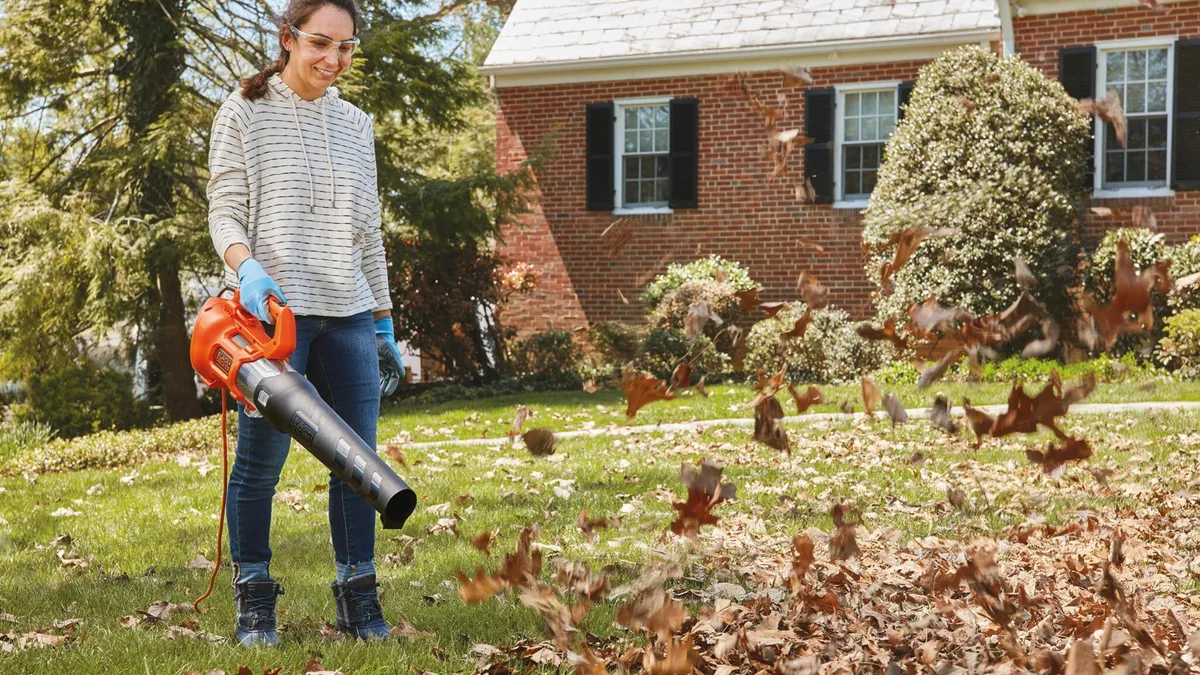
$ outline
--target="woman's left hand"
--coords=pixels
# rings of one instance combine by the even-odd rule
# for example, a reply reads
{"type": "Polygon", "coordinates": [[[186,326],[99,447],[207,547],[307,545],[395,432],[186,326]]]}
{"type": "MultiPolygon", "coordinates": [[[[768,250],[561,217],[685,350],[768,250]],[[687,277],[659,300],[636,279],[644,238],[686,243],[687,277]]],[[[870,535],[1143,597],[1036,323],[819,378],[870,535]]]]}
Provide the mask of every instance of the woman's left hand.
{"type": "Polygon", "coordinates": [[[405,378],[406,370],[403,364],[401,353],[395,340],[393,320],[389,317],[374,319],[381,374],[381,398],[392,394],[398,385],[399,381],[405,378]]]}

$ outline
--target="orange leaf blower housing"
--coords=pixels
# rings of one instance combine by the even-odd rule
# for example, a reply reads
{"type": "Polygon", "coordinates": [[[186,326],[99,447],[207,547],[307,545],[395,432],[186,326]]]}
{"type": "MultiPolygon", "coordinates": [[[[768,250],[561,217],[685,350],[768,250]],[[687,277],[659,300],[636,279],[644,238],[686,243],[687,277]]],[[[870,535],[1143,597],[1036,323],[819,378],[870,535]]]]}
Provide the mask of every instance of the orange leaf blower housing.
{"type": "Polygon", "coordinates": [[[296,347],[296,327],[293,311],[272,297],[268,299],[269,310],[275,325],[274,336],[269,336],[260,321],[240,305],[240,292],[235,291],[231,298],[224,297],[225,290],[206,301],[199,313],[193,330],[190,354],[192,366],[207,386],[226,390],[250,410],[256,410],[278,430],[292,437],[360,495],[380,513],[384,528],[399,528],[415,510],[416,494],[323,400],[310,382],[286,361],[296,347]]]}

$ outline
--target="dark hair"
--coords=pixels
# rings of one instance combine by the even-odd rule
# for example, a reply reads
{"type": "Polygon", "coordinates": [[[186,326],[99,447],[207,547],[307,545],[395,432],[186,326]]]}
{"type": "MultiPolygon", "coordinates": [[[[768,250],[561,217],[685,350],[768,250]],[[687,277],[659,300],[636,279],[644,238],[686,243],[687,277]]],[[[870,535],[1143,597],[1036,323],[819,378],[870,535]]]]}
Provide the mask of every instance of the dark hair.
{"type": "Polygon", "coordinates": [[[359,12],[355,0],[290,0],[286,9],[279,18],[279,30],[280,53],[273,62],[260,72],[252,76],[242,78],[239,82],[242,87],[241,95],[248,100],[255,100],[265,96],[268,90],[268,80],[273,74],[281,72],[289,62],[290,52],[283,47],[283,34],[289,25],[298,26],[308,20],[311,15],[324,6],[329,5],[342,9],[349,14],[355,27],[355,36],[358,32],[359,12]]]}

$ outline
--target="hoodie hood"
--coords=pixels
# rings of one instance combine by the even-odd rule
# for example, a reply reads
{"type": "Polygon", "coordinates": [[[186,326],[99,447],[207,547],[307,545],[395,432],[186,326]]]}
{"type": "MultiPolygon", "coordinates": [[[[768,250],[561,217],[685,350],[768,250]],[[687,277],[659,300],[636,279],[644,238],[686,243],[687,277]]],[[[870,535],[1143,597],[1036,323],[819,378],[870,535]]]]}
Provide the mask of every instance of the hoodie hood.
{"type": "Polygon", "coordinates": [[[325,154],[330,174],[330,207],[336,203],[336,191],[330,151],[327,117],[327,107],[340,97],[339,89],[333,85],[328,86],[322,96],[312,101],[305,100],[290,88],[282,79],[280,73],[273,73],[268,80],[270,89],[283,98],[289,101],[292,108],[296,131],[309,180],[309,213],[315,213],[314,181],[304,136],[299,120],[298,111],[298,104],[312,104],[320,107],[322,118],[322,128],[325,154]]]}

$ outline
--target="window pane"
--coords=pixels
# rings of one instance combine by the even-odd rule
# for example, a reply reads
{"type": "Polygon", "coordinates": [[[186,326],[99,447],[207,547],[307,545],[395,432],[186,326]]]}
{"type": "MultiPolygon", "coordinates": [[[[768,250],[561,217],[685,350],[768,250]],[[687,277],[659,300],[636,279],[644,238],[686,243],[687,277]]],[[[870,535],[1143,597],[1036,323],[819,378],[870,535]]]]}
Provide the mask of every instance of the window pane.
{"type": "Polygon", "coordinates": [[[627,129],[636,129],[637,123],[637,108],[624,108],[624,124],[627,129]]]}
{"type": "Polygon", "coordinates": [[[1105,149],[1109,151],[1118,151],[1121,149],[1121,145],[1117,137],[1114,125],[1106,123],[1104,127],[1105,137],[1105,149]]]}
{"type": "Polygon", "coordinates": [[[627,180],[636,180],[640,175],[639,170],[638,157],[626,157],[624,160],[624,178],[627,180]]]}
{"type": "Polygon", "coordinates": [[[1145,111],[1145,84],[1139,83],[1132,83],[1127,85],[1126,92],[1127,99],[1123,101],[1124,106],[1126,113],[1141,113],[1145,111]]]}
{"type": "Polygon", "coordinates": [[[871,169],[878,168],[880,161],[880,145],[868,145],[862,147],[862,164],[863,168],[871,169]]]}
{"type": "Polygon", "coordinates": [[[652,107],[646,106],[637,107],[638,113],[638,125],[639,129],[651,127],[653,120],[653,112],[652,107]]]}
{"type": "Polygon", "coordinates": [[[1160,79],[1165,80],[1167,76],[1167,49],[1157,49],[1149,51],[1149,57],[1148,74],[1150,79],[1160,79]]]}
{"type": "Polygon", "coordinates": [[[654,135],[654,146],[653,150],[656,152],[665,152],[669,150],[669,143],[668,132],[666,128],[660,128],[655,130],[654,135]]]}
{"type": "Polygon", "coordinates": [[[653,151],[653,130],[639,130],[639,137],[638,152],[649,152],[653,151]]]}
{"type": "Polygon", "coordinates": [[[1166,81],[1150,83],[1147,87],[1146,96],[1147,96],[1146,109],[1147,112],[1166,112],[1166,81]]]}
{"type": "Polygon", "coordinates": [[[885,138],[889,137],[894,130],[895,124],[895,120],[893,116],[885,119],[881,119],[880,137],[885,139],[885,138]]]}
{"type": "Polygon", "coordinates": [[[861,136],[862,140],[875,140],[879,138],[878,133],[877,117],[867,117],[862,120],[861,136]]]}
{"type": "Polygon", "coordinates": [[[656,190],[655,188],[655,201],[664,202],[668,201],[669,198],[667,193],[668,183],[667,179],[659,179],[655,181],[656,190]]]}
{"type": "Polygon", "coordinates": [[[894,90],[887,90],[878,93],[879,100],[878,105],[878,110],[880,114],[893,114],[895,109],[894,90]]]}
{"type": "Polygon", "coordinates": [[[849,146],[845,148],[845,169],[856,169],[861,168],[861,146],[849,146]]]}
{"type": "Polygon", "coordinates": [[[637,131],[627,131],[625,133],[625,143],[624,152],[636,152],[637,148],[637,131]]]}
{"type": "Polygon", "coordinates": [[[1105,182],[1120,182],[1124,180],[1124,152],[1117,151],[1106,153],[1105,169],[1105,182]]]}
{"type": "Polygon", "coordinates": [[[1128,81],[1146,80],[1146,51],[1129,51],[1128,68],[1128,81]]]}
{"type": "Polygon", "coordinates": [[[1111,83],[1124,81],[1124,72],[1125,52],[1109,52],[1106,57],[1107,81],[1111,83]]]}
{"type": "Polygon", "coordinates": [[[845,177],[845,195],[854,195],[861,194],[861,185],[859,172],[855,171],[847,171],[845,177]]]}
{"type": "Polygon", "coordinates": [[[860,94],[848,94],[846,97],[846,116],[851,117],[859,116],[860,106],[860,94]]]}
{"type": "Polygon", "coordinates": [[[863,173],[862,188],[864,194],[870,194],[873,190],[876,184],[877,178],[877,171],[866,171],[863,173]]]}
{"type": "Polygon", "coordinates": [[[847,119],[845,123],[844,140],[847,141],[855,141],[859,140],[859,119],[847,119]]]}
{"type": "Polygon", "coordinates": [[[1128,120],[1127,143],[1127,148],[1132,149],[1146,148],[1146,119],[1132,119],[1128,120]]]}
{"type": "Polygon", "coordinates": [[[1126,180],[1130,182],[1146,181],[1146,152],[1128,152],[1126,160],[1126,180]]]}
{"type": "Polygon", "coordinates": [[[655,177],[655,157],[651,156],[645,156],[640,158],[641,165],[640,170],[640,177],[643,179],[651,179],[655,177]]]}
{"type": "Polygon", "coordinates": [[[862,93],[862,115],[874,115],[877,111],[877,100],[875,92],[862,93]]]}
{"type": "Polygon", "coordinates": [[[1166,181],[1166,151],[1165,150],[1151,151],[1148,154],[1148,158],[1147,179],[1154,181],[1166,181]]]}
{"type": "Polygon", "coordinates": [[[655,124],[659,127],[666,127],[668,124],[669,116],[668,107],[665,105],[660,105],[655,108],[655,124]]]}
{"type": "Polygon", "coordinates": [[[1147,146],[1153,148],[1166,148],[1167,126],[1167,118],[1152,118],[1147,121],[1148,127],[1148,136],[1147,146]]]}

